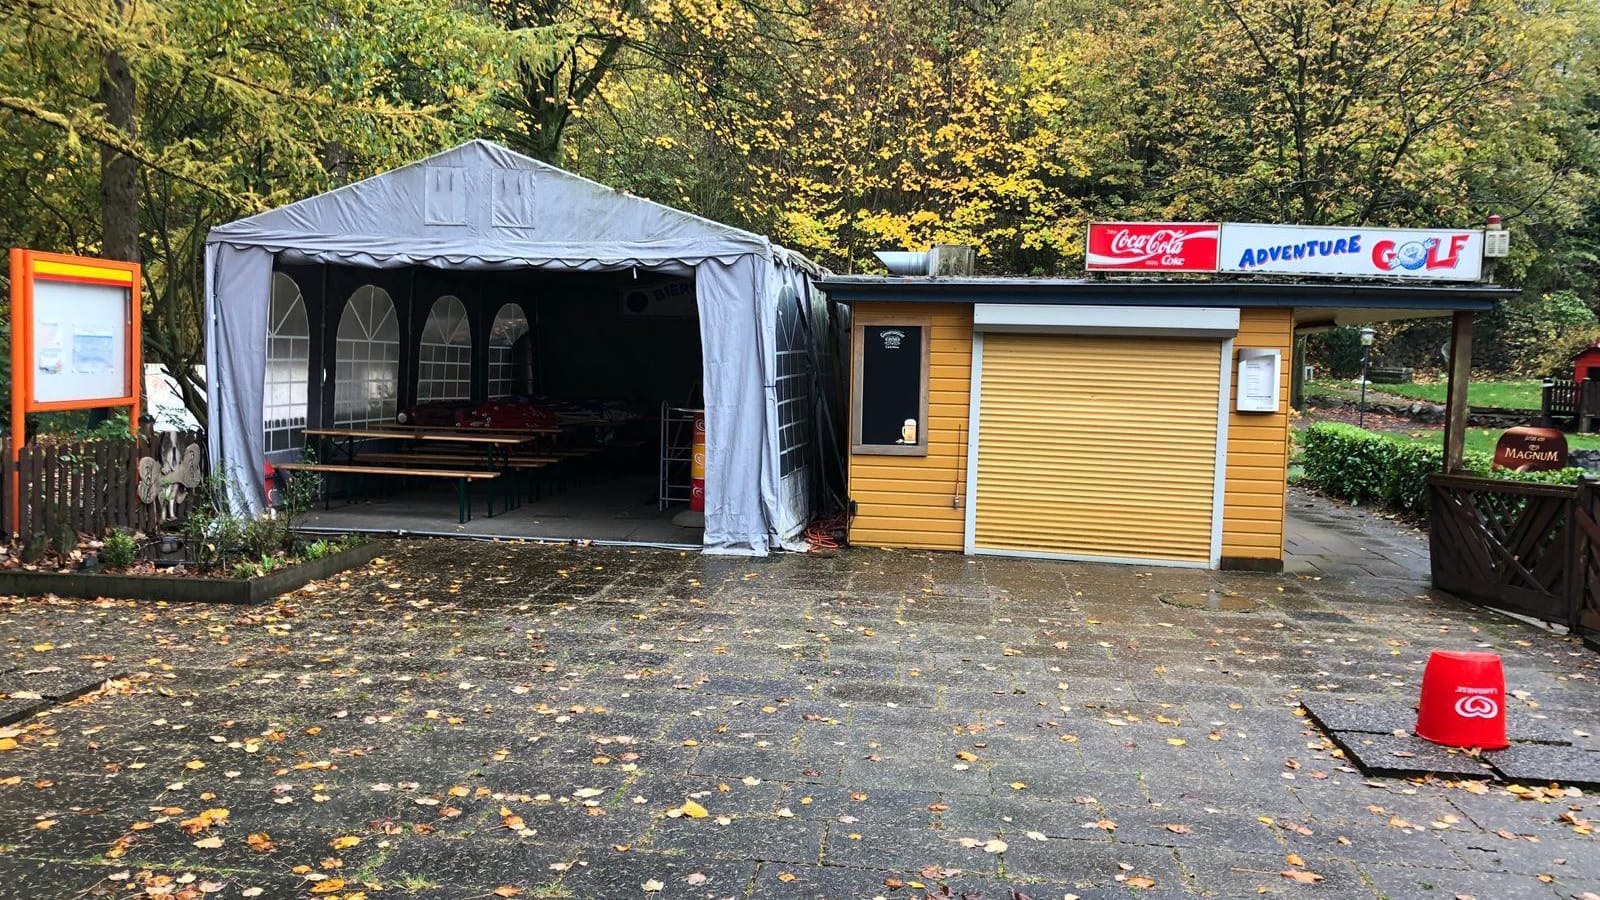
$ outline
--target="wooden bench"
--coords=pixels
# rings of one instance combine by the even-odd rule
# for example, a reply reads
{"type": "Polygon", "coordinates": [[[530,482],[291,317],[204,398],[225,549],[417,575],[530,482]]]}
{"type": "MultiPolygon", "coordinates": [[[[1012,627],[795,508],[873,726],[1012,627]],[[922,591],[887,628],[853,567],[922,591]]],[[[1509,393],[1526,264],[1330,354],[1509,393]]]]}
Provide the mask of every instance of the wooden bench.
{"type": "MultiPolygon", "coordinates": [[[[483,456],[463,451],[420,451],[384,451],[359,453],[354,461],[358,464],[371,464],[428,467],[481,468],[489,472],[487,459],[483,456]]],[[[560,458],[549,456],[513,456],[495,459],[495,471],[511,472],[523,477],[505,480],[506,489],[503,496],[504,508],[508,510],[520,507],[524,499],[537,500],[543,489],[539,480],[534,477],[537,471],[561,462],[560,458]]]]}
{"type": "MultiPolygon", "coordinates": [[[[501,473],[488,471],[434,468],[415,466],[402,467],[352,464],[298,463],[289,462],[274,465],[275,470],[281,472],[311,472],[331,474],[372,475],[399,477],[446,478],[456,480],[458,499],[458,523],[464,523],[471,518],[470,502],[468,487],[470,482],[498,479],[501,473]]],[[[492,493],[487,501],[487,513],[489,517],[495,516],[492,493]]]]}
{"type": "MultiPolygon", "coordinates": [[[[466,453],[449,453],[380,451],[358,453],[356,460],[358,464],[368,462],[384,464],[424,464],[483,466],[488,463],[484,456],[466,453]]],[[[559,458],[547,456],[529,457],[512,456],[506,459],[496,459],[496,465],[512,468],[539,468],[560,462],[559,458]]]]}

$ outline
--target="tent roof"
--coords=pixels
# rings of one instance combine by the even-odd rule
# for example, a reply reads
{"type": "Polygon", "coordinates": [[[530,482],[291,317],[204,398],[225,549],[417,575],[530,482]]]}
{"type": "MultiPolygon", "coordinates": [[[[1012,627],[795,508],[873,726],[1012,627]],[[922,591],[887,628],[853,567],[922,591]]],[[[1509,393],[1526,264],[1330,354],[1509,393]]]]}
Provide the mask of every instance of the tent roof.
{"type": "Polygon", "coordinates": [[[815,270],[813,263],[773,245],[764,237],[616,190],[484,140],[474,140],[416,162],[337,189],[211,229],[206,242],[265,248],[289,262],[328,262],[375,267],[422,265],[486,268],[564,265],[585,268],[634,265],[693,264],[709,259],[729,259],[751,254],[778,258],[815,270]]]}

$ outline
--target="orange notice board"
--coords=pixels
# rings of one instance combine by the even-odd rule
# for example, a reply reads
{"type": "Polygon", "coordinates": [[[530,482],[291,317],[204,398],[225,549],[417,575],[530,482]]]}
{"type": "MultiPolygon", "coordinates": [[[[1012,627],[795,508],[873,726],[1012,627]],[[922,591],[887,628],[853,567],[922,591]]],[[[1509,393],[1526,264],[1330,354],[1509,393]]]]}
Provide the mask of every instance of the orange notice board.
{"type": "Polygon", "coordinates": [[[112,407],[130,407],[130,428],[137,434],[140,401],[141,343],[140,318],[140,267],[134,263],[16,249],[10,251],[12,354],[11,414],[13,461],[26,441],[25,416],[29,413],[112,407]]]}

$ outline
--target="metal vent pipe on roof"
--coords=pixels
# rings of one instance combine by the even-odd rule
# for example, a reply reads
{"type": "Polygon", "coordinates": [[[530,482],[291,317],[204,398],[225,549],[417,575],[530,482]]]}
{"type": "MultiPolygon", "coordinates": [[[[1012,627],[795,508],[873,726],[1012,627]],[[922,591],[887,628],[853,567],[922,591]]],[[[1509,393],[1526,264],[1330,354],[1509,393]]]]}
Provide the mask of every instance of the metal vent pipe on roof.
{"type": "Polygon", "coordinates": [[[889,271],[891,275],[914,276],[924,276],[929,274],[929,252],[889,251],[877,251],[873,254],[889,271]]]}
{"type": "Polygon", "coordinates": [[[893,276],[969,276],[975,274],[976,248],[970,245],[939,244],[924,252],[894,251],[878,251],[874,254],[893,276]]]}

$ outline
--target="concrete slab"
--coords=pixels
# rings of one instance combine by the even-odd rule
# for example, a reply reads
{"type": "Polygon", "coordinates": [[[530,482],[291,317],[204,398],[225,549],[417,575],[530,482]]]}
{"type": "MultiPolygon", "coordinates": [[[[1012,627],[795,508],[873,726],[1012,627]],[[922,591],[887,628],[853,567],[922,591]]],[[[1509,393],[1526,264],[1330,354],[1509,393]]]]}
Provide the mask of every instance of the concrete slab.
{"type": "Polygon", "coordinates": [[[309,530],[435,536],[462,536],[550,541],[586,541],[699,548],[704,528],[680,526],[673,521],[679,506],[663,511],[658,508],[655,482],[650,478],[625,477],[578,483],[560,493],[527,502],[509,510],[502,509],[502,500],[496,499],[496,516],[487,516],[483,490],[476,490],[472,520],[459,524],[455,488],[432,486],[346,503],[336,498],[328,510],[318,509],[304,519],[309,530]]]}
{"type": "MultiPolygon", "coordinates": [[[[947,896],[1213,897],[1310,893],[1341,897],[1572,896],[1600,889],[1596,794],[1542,783],[1519,794],[1473,779],[1363,776],[1299,709],[1328,703],[1372,750],[1400,762],[1385,726],[1404,726],[1430,649],[1492,646],[1528,697],[1515,716],[1584,731],[1600,658],[1579,643],[1428,593],[1423,577],[1376,577],[1349,566],[1326,538],[1328,574],[1213,573],[866,550],[739,560],[636,548],[431,540],[403,541],[382,561],[255,609],[22,598],[0,599],[5,668],[64,671],[90,657],[127,676],[109,688],[7,727],[0,762],[0,869],[38,896],[73,896],[214,881],[284,897],[311,895],[302,871],[409,897],[478,899],[510,886],[522,896],[820,898],[947,896]],[[1160,594],[1234,590],[1260,602],[1253,613],[1176,609],[1160,594]],[[179,827],[208,808],[230,810],[226,825],[179,827]],[[275,847],[257,851],[243,838],[267,834],[275,847]]],[[[1336,539],[1394,558],[1410,539],[1390,523],[1316,510],[1336,539]]]]}

